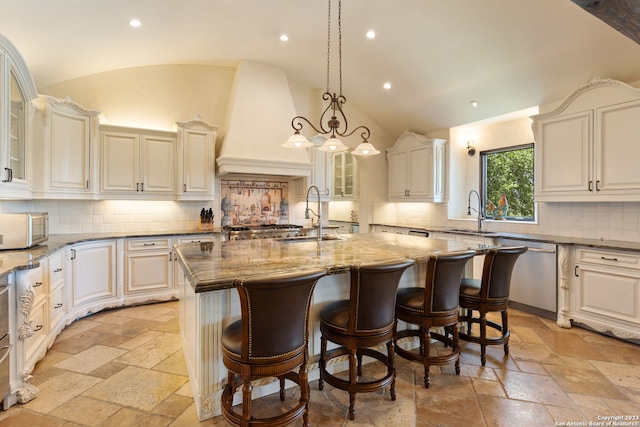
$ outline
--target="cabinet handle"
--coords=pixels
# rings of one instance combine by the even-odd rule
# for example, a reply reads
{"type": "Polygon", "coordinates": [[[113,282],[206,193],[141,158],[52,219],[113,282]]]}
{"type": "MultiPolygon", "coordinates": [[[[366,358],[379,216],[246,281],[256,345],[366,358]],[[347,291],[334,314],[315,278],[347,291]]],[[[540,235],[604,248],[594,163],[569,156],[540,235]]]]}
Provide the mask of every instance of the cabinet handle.
{"type": "Polygon", "coordinates": [[[62,307],[64,305],[61,303],[57,303],[59,304],[56,304],[54,308],[57,309],[62,307]]]}
{"type": "Polygon", "coordinates": [[[600,191],[600,182],[598,179],[596,182],[596,191],[600,191]]]}
{"type": "Polygon", "coordinates": [[[574,269],[574,273],[575,277],[579,277],[578,270],[579,267],[576,265],[574,269]]]}
{"type": "Polygon", "coordinates": [[[141,183],[141,192],[145,191],[144,190],[144,183],[141,183]]]}
{"type": "Polygon", "coordinates": [[[183,192],[184,192],[188,191],[186,189],[186,184],[183,184],[183,192]]]}
{"type": "Polygon", "coordinates": [[[609,257],[601,256],[601,259],[603,260],[612,261],[616,261],[617,263],[618,259],[617,258],[613,258],[609,257]]]}
{"type": "Polygon", "coordinates": [[[34,282],[36,283],[32,286],[35,288],[35,287],[39,287],[42,286],[43,282],[34,282]]]}
{"type": "Polygon", "coordinates": [[[329,196],[330,194],[330,190],[328,187],[326,190],[326,195],[329,196]]]}
{"type": "Polygon", "coordinates": [[[156,243],[155,242],[153,243],[144,243],[143,246],[155,246],[156,243]]]}
{"type": "Polygon", "coordinates": [[[13,175],[12,170],[13,169],[5,167],[4,170],[7,171],[7,179],[3,180],[2,182],[6,183],[7,182],[12,182],[13,175]]]}
{"type": "Polygon", "coordinates": [[[589,181],[588,187],[588,191],[593,191],[593,182],[591,181],[589,181]]]}
{"type": "Polygon", "coordinates": [[[33,331],[35,332],[40,331],[43,327],[43,325],[37,325],[34,329],[33,331]]]}
{"type": "Polygon", "coordinates": [[[86,189],[89,189],[89,180],[86,180],[86,189]]]}
{"type": "Polygon", "coordinates": [[[169,255],[169,260],[170,262],[174,260],[173,259],[172,252],[170,252],[169,255]]]}
{"type": "Polygon", "coordinates": [[[56,268],[54,271],[54,273],[57,273],[62,271],[62,268],[56,268]]]}
{"type": "Polygon", "coordinates": [[[136,191],[139,192],[139,183],[136,183],[136,191]]]}
{"type": "Polygon", "coordinates": [[[72,254],[71,259],[71,260],[75,260],[76,258],[76,251],[75,249],[71,249],[72,254]]]}

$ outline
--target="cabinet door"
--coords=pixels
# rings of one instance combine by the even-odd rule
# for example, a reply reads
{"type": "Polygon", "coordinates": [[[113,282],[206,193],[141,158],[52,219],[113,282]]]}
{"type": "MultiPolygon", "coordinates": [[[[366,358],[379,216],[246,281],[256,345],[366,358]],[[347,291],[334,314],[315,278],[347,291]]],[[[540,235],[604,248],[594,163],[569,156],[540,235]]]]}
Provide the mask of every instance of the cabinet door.
{"type": "Polygon", "coordinates": [[[540,201],[551,200],[561,200],[562,196],[569,195],[589,195],[593,188],[592,166],[593,162],[593,142],[592,134],[593,112],[589,111],[558,117],[537,123],[537,140],[535,145],[536,199],[540,201]]]}
{"type": "Polygon", "coordinates": [[[106,241],[93,243],[75,245],[71,248],[72,272],[71,270],[72,284],[72,306],[74,307],[85,302],[92,302],[99,299],[112,297],[116,296],[116,264],[115,260],[116,246],[116,241],[106,241]]]}
{"type": "Polygon", "coordinates": [[[183,182],[182,192],[187,194],[209,196],[213,194],[213,179],[214,173],[213,169],[211,131],[185,130],[183,136],[183,172],[182,176],[183,182]]]}
{"type": "Polygon", "coordinates": [[[89,184],[90,156],[90,117],[67,114],[54,109],[51,114],[51,121],[50,174],[50,190],[73,190],[83,192],[88,191],[89,184]]]}
{"type": "Polygon", "coordinates": [[[640,101],[620,104],[596,110],[596,138],[595,142],[596,152],[596,180],[595,189],[597,194],[640,194],[640,169],[637,164],[640,157],[640,144],[638,140],[640,133],[640,101]]]}
{"type": "Polygon", "coordinates": [[[388,152],[389,188],[389,199],[393,201],[406,201],[408,185],[408,173],[407,169],[408,159],[408,152],[406,151],[388,152]]]}
{"type": "Polygon", "coordinates": [[[408,151],[408,162],[407,166],[408,172],[408,180],[407,195],[410,197],[425,198],[431,196],[432,178],[431,180],[430,166],[433,160],[432,150],[432,146],[423,146],[421,147],[413,148],[408,151]]]}
{"type": "Polygon", "coordinates": [[[140,191],[140,182],[137,173],[140,162],[139,155],[139,135],[132,133],[125,133],[106,131],[101,134],[102,154],[102,172],[101,187],[102,191],[140,191]]]}
{"type": "Polygon", "coordinates": [[[125,254],[125,294],[130,294],[141,293],[157,290],[169,290],[172,286],[172,262],[171,252],[147,251],[145,252],[129,252],[125,254]]]}
{"type": "Polygon", "coordinates": [[[142,134],[140,139],[142,154],[142,171],[140,181],[140,191],[152,193],[169,193],[173,194],[175,191],[175,147],[176,143],[175,139],[159,136],[142,134]]]}

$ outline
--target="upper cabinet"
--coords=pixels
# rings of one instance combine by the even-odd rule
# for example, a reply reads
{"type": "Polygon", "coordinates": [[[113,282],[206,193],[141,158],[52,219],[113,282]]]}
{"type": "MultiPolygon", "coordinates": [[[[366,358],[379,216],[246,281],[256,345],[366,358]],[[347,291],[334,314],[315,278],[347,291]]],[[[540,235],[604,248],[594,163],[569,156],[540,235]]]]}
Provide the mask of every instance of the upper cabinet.
{"type": "Polygon", "coordinates": [[[332,170],[333,178],[333,190],[331,196],[332,200],[355,200],[358,195],[356,162],[354,156],[348,152],[342,152],[333,154],[332,160],[333,166],[332,170]]]}
{"type": "Polygon", "coordinates": [[[594,78],[571,94],[558,108],[548,113],[532,116],[535,138],[535,183],[536,201],[548,202],[623,201],[640,201],[640,170],[637,166],[637,160],[640,156],[640,145],[637,140],[640,133],[640,90],[618,81],[608,79],[604,80],[594,78]]]}
{"type": "Polygon", "coordinates": [[[178,146],[177,175],[178,179],[177,188],[177,200],[212,200],[214,195],[214,184],[215,168],[214,164],[215,148],[218,127],[204,123],[197,115],[193,120],[186,122],[177,122],[178,132],[178,146]]]}
{"type": "Polygon", "coordinates": [[[93,198],[97,190],[97,159],[99,111],[88,110],[76,103],[69,97],[63,100],[41,95],[31,103],[38,109],[33,121],[34,136],[33,141],[33,181],[32,192],[34,198],[59,198],[72,199],[93,198]]]}
{"type": "Polygon", "coordinates": [[[176,164],[175,160],[176,146],[176,132],[161,131],[106,125],[100,125],[101,153],[101,198],[147,198],[165,200],[175,199],[176,181],[176,164]]]}
{"type": "Polygon", "coordinates": [[[426,136],[407,131],[399,137],[394,146],[387,150],[387,155],[389,171],[389,201],[396,202],[443,202],[445,198],[445,156],[446,140],[440,139],[431,139],[426,136]]]}
{"type": "Polygon", "coordinates": [[[30,101],[37,96],[35,85],[23,59],[20,54],[10,41],[0,34],[0,194],[0,198],[8,198],[27,199],[31,198],[31,192],[29,179],[30,173],[30,165],[28,159],[28,154],[31,148],[30,101]]]}
{"type": "MultiPolygon", "coordinates": [[[[315,147],[310,147],[306,149],[310,162],[313,164],[310,176],[296,179],[296,195],[299,200],[305,200],[307,190],[311,185],[315,185],[318,189],[320,193],[320,198],[321,202],[327,202],[331,201],[332,176],[333,176],[332,154],[327,152],[320,151],[316,148],[321,146],[328,138],[322,135],[317,135],[308,139],[313,143],[315,147]]],[[[315,192],[311,192],[310,196],[313,200],[317,200],[317,196],[315,192]]]]}

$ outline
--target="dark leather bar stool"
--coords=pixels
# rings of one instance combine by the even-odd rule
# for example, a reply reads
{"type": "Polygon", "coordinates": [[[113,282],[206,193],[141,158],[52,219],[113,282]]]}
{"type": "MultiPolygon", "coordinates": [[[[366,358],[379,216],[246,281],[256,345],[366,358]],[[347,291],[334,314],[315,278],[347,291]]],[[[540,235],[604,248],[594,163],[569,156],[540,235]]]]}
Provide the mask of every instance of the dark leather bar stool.
{"type": "Polygon", "coordinates": [[[460,298],[460,307],[466,312],[459,320],[467,323],[466,333],[460,333],[460,339],[481,344],[481,363],[484,367],[486,363],[486,345],[503,345],[505,356],[510,352],[508,344],[510,333],[508,325],[508,317],[507,313],[510,289],[512,271],[518,257],[527,251],[527,246],[516,246],[491,249],[486,253],[481,280],[469,278],[464,278],[461,283],[460,298]],[[486,319],[488,312],[501,312],[501,324],[486,319]],[[487,326],[496,330],[501,334],[496,337],[487,337],[487,326]],[[474,323],[479,325],[479,335],[474,335],[472,327],[474,323]],[[474,318],[474,311],[478,311],[478,316],[474,318]]]}
{"type": "Polygon", "coordinates": [[[448,255],[434,255],[429,258],[426,264],[426,279],[424,287],[402,288],[398,290],[396,306],[396,329],[398,319],[409,324],[418,325],[420,329],[409,329],[395,332],[396,354],[408,360],[422,362],[424,366],[424,388],[429,388],[430,383],[429,370],[431,365],[442,365],[455,361],[456,374],[460,374],[459,357],[460,351],[458,329],[459,300],[460,286],[463,270],[468,260],[475,256],[475,251],[466,251],[448,255]],[[450,353],[438,355],[431,355],[430,342],[432,337],[451,348],[450,353]],[[405,349],[399,345],[399,341],[408,337],[419,337],[420,343],[418,352],[405,349]],[[451,328],[452,337],[431,331],[433,327],[451,328]]]}
{"type": "Polygon", "coordinates": [[[396,400],[395,383],[395,366],[393,333],[396,292],[402,275],[407,268],[414,264],[414,260],[404,260],[378,263],[360,264],[351,267],[350,286],[350,299],[334,302],[324,307],[320,314],[321,348],[319,390],[323,389],[324,381],[337,388],[350,392],[349,417],[352,421],[355,417],[355,401],[356,393],[380,391],[390,386],[391,399],[396,400]],[[387,369],[387,373],[383,378],[359,382],[358,377],[362,375],[362,355],[371,357],[383,363],[387,369]],[[326,368],[331,359],[348,354],[349,368],[349,380],[347,381],[329,373],[326,368]],[[370,348],[384,344],[387,348],[387,354],[370,348]],[[337,343],[340,347],[327,351],[327,341],[337,343]]]}
{"type": "Polygon", "coordinates": [[[308,320],[312,294],[317,281],[326,274],[325,270],[316,269],[300,273],[290,273],[252,279],[234,281],[234,285],[239,292],[242,318],[224,329],[221,340],[224,364],[228,370],[228,379],[223,391],[221,400],[223,417],[232,425],[249,426],[284,426],[303,417],[303,426],[309,426],[308,415],[309,388],[307,368],[308,358],[308,320]],[[252,380],[266,377],[277,377],[280,381],[280,399],[284,400],[284,391],[285,379],[293,380],[300,388],[300,401],[294,408],[284,413],[268,418],[256,418],[251,415],[252,380]],[[238,388],[242,388],[242,414],[233,410],[233,396],[238,388]]]}

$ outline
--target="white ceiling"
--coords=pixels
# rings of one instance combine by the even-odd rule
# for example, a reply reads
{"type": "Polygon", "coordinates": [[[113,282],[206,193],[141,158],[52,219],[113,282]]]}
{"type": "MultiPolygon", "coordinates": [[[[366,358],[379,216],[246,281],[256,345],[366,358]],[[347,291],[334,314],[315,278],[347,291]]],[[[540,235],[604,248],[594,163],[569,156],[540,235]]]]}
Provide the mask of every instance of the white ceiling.
{"type": "MultiPolygon", "coordinates": [[[[640,46],[568,0],[345,0],[343,6],[343,92],[349,104],[354,103],[393,135],[407,129],[424,133],[469,123],[561,99],[592,76],[632,82],[640,80],[640,46]],[[378,36],[371,41],[364,36],[368,29],[374,29],[378,36]],[[394,85],[389,92],[381,88],[386,80],[394,85]],[[474,109],[468,104],[472,99],[481,103],[474,109]]],[[[290,79],[322,90],[326,85],[327,2],[323,0],[0,0],[0,31],[14,43],[23,56],[39,89],[65,80],[109,70],[147,65],[184,63],[234,65],[239,60],[251,60],[284,67],[290,79]],[[132,17],[142,20],[142,27],[134,29],[127,24],[132,17]],[[291,38],[286,44],[278,39],[283,32],[291,38]]],[[[337,91],[337,77],[332,75],[332,91],[337,91]]],[[[337,0],[333,0],[333,14],[337,17],[337,0]]]]}

